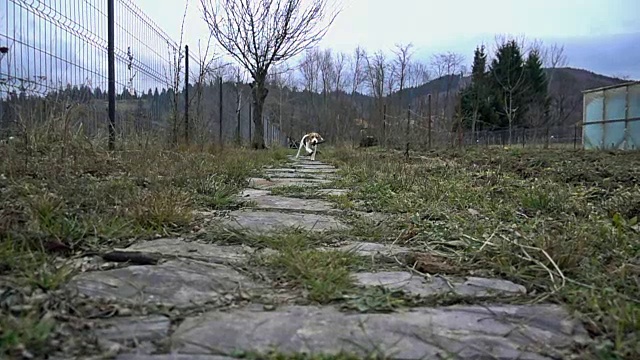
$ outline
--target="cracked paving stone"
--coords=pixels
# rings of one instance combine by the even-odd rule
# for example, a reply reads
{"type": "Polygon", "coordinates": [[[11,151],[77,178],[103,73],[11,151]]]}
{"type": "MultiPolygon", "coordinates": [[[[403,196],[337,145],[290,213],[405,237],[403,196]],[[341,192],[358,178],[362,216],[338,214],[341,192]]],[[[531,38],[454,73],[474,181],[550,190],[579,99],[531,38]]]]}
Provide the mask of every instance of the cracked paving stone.
{"type": "Polygon", "coordinates": [[[268,312],[246,309],[228,312],[216,311],[185,319],[172,335],[172,342],[177,352],[184,354],[206,354],[212,347],[227,354],[237,350],[264,352],[275,350],[283,354],[308,353],[336,354],[342,351],[363,356],[379,350],[379,354],[399,359],[440,359],[456,353],[456,359],[525,359],[532,360],[549,359],[579,343],[584,344],[588,339],[585,330],[560,307],[555,305],[485,305],[481,306],[455,306],[436,308],[415,308],[399,313],[371,314],[343,313],[331,307],[301,306],[287,306],[268,312]]]}
{"type": "Polygon", "coordinates": [[[328,249],[348,252],[352,251],[355,255],[364,256],[370,256],[379,255],[389,257],[406,254],[410,252],[410,249],[400,246],[390,244],[386,244],[367,242],[359,242],[347,242],[346,244],[336,248],[330,248],[328,249]]]}
{"type": "Polygon", "coordinates": [[[283,172],[277,173],[267,173],[266,175],[273,178],[286,179],[284,178],[291,179],[298,179],[319,180],[330,180],[337,179],[336,175],[331,174],[309,173],[284,172],[283,172]]]}
{"type": "Polygon", "coordinates": [[[389,289],[402,290],[410,294],[424,296],[431,296],[445,294],[451,292],[461,296],[476,297],[483,297],[499,295],[517,295],[526,294],[526,288],[522,286],[506,280],[475,277],[466,277],[465,279],[453,278],[446,280],[438,276],[434,276],[429,280],[419,276],[406,272],[377,272],[373,273],[365,272],[353,274],[357,284],[364,286],[381,286],[389,289]]]}
{"type": "Polygon", "coordinates": [[[137,304],[157,304],[181,308],[202,305],[208,302],[217,301],[229,293],[234,294],[241,290],[252,290],[258,288],[257,284],[241,273],[226,265],[218,264],[214,265],[196,261],[183,259],[168,261],[158,265],[140,266],[131,266],[104,271],[94,271],[82,273],[74,277],[68,285],[89,298],[107,299],[137,304]]]}
{"type": "Polygon", "coordinates": [[[265,172],[272,173],[289,173],[310,174],[332,174],[338,171],[336,168],[317,168],[301,167],[299,168],[271,168],[265,169],[265,172]]]}
{"type": "Polygon", "coordinates": [[[115,359],[118,360],[233,360],[238,358],[225,356],[211,355],[202,355],[192,354],[188,355],[182,354],[156,354],[152,355],[144,354],[127,353],[118,355],[115,359]]]}
{"type": "Polygon", "coordinates": [[[271,178],[269,180],[262,178],[250,178],[249,181],[249,186],[254,188],[261,189],[268,189],[273,187],[286,186],[294,186],[315,187],[319,187],[325,184],[331,183],[331,180],[325,179],[294,178],[271,178]]]}
{"type": "Polygon", "coordinates": [[[297,169],[304,169],[313,170],[318,169],[337,170],[336,166],[321,163],[305,164],[299,164],[295,163],[291,166],[297,169]]]}
{"type": "Polygon", "coordinates": [[[137,251],[161,254],[165,256],[172,256],[192,258],[214,263],[240,263],[246,259],[246,252],[251,252],[252,248],[247,246],[239,245],[217,245],[201,243],[193,241],[186,241],[180,238],[162,238],[158,239],[138,242],[124,249],[117,249],[124,251],[137,251]]]}
{"type": "Polygon", "coordinates": [[[230,217],[221,220],[220,225],[236,229],[244,229],[256,233],[264,233],[281,230],[284,227],[298,227],[307,230],[312,230],[319,231],[339,229],[346,229],[348,226],[333,216],[323,214],[293,213],[286,212],[264,211],[236,210],[229,213],[230,217]]]}
{"type": "Polygon", "coordinates": [[[346,195],[351,191],[347,189],[319,189],[315,191],[317,192],[316,193],[320,195],[333,196],[339,196],[346,195]]]}
{"type": "Polygon", "coordinates": [[[97,324],[100,327],[93,330],[94,334],[99,338],[115,342],[122,342],[131,341],[138,342],[159,340],[168,336],[171,323],[170,319],[164,316],[158,315],[150,316],[117,317],[99,321],[97,324]]]}
{"type": "Polygon", "coordinates": [[[334,212],[338,211],[332,203],[323,200],[313,199],[304,199],[273,195],[272,196],[268,190],[259,190],[249,189],[243,191],[239,196],[240,199],[256,202],[256,208],[261,209],[267,209],[314,212],[323,213],[334,211],[334,212]]]}

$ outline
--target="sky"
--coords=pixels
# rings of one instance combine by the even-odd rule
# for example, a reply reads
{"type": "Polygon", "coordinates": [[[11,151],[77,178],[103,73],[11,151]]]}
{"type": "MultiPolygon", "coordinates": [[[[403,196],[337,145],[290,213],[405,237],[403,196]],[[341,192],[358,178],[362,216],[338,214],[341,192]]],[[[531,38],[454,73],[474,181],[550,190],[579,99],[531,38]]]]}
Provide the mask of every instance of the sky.
{"type": "MultiPolygon", "coordinates": [[[[389,51],[398,43],[413,43],[415,53],[414,58],[427,61],[430,55],[440,52],[451,51],[463,54],[470,65],[475,46],[482,43],[493,46],[495,34],[523,35],[528,39],[539,39],[548,44],[556,42],[564,45],[570,66],[586,69],[609,76],[626,76],[640,80],[640,23],[637,19],[640,13],[640,0],[463,0],[439,1],[423,0],[335,0],[341,2],[342,11],[318,46],[351,53],[358,44],[371,52],[379,50],[389,51]]],[[[135,3],[161,26],[171,37],[179,38],[181,20],[186,1],[166,1],[159,7],[157,0],[139,0],[135,3]]],[[[185,42],[193,49],[197,49],[199,40],[206,42],[209,29],[202,18],[200,0],[190,0],[185,27],[185,42]]]]}
{"type": "MultiPolygon", "coordinates": [[[[640,0],[440,0],[327,0],[338,3],[342,10],[318,47],[351,54],[358,45],[370,52],[382,51],[390,55],[396,44],[413,44],[413,59],[427,63],[433,54],[451,51],[462,55],[469,70],[475,46],[485,43],[491,52],[496,34],[507,34],[540,40],[547,44],[564,44],[569,66],[588,70],[605,75],[640,80],[640,22],[636,20],[640,11],[640,0]]],[[[104,89],[107,85],[106,68],[107,64],[106,45],[107,41],[106,2],[68,0],[56,1],[40,0],[27,3],[15,0],[0,1],[0,45],[9,47],[8,54],[0,56],[0,77],[15,80],[10,86],[18,87],[27,82],[34,92],[41,92],[64,83],[83,84],[104,89]],[[70,3],[82,5],[80,11],[70,3]]],[[[138,92],[151,88],[172,86],[166,79],[172,79],[171,50],[163,39],[140,19],[146,17],[177,43],[184,10],[188,4],[183,43],[189,46],[193,59],[198,59],[199,45],[204,47],[209,36],[209,29],[202,17],[201,0],[121,0],[116,2],[116,76],[118,89],[126,87],[138,92]],[[132,61],[128,59],[127,48],[132,49],[132,61]]],[[[196,72],[197,64],[191,63],[191,73],[196,72]]],[[[313,0],[300,0],[305,4],[313,0]]]]}

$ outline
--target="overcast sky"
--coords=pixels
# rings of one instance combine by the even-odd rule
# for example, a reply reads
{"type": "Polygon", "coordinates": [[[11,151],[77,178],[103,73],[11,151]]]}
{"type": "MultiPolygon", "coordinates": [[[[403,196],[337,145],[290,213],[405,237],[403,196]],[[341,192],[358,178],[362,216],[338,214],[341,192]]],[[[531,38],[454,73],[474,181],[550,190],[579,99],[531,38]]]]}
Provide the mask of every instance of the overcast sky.
{"type": "MultiPolygon", "coordinates": [[[[397,43],[414,43],[417,57],[425,59],[435,52],[452,51],[462,53],[470,62],[475,46],[480,43],[493,44],[494,35],[500,33],[519,35],[523,34],[528,38],[539,38],[546,42],[557,42],[565,44],[570,66],[584,68],[607,75],[630,76],[635,79],[640,79],[640,11],[640,0],[461,0],[441,1],[419,0],[336,0],[342,2],[343,10],[319,46],[350,52],[359,44],[369,51],[389,50],[397,43]]],[[[157,0],[138,0],[136,4],[177,40],[185,1],[165,1],[160,7],[157,0]]],[[[190,0],[185,32],[185,41],[195,50],[199,39],[206,39],[208,29],[201,16],[200,0],[190,0]]]]}

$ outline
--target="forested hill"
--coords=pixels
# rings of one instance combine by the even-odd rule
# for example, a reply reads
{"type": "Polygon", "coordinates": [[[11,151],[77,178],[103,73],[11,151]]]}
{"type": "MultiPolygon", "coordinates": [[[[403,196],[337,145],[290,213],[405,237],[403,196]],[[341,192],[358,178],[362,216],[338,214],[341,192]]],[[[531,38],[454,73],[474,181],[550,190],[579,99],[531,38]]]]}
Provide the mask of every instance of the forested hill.
{"type": "MultiPolygon", "coordinates": [[[[566,125],[573,124],[582,118],[582,91],[589,89],[613,85],[626,82],[625,80],[594,73],[588,70],[565,67],[566,68],[549,69],[545,69],[547,76],[552,76],[550,92],[552,96],[562,98],[567,110],[570,112],[561,125],[566,125]]],[[[460,85],[460,76],[452,75],[448,75],[433,80],[420,86],[404,90],[402,95],[404,103],[413,102],[417,99],[429,95],[427,94],[445,93],[448,87],[452,91],[456,91],[460,85]]],[[[467,85],[471,78],[467,76],[462,78],[462,84],[467,85]]],[[[391,97],[397,97],[399,93],[395,92],[391,97]]]]}

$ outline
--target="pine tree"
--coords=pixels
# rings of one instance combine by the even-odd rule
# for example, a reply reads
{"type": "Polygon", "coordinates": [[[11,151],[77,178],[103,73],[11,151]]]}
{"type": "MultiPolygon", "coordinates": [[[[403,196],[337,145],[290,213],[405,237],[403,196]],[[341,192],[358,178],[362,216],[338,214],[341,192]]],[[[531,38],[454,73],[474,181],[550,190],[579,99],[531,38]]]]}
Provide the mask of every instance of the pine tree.
{"type": "Polygon", "coordinates": [[[472,69],[472,73],[471,100],[472,101],[471,126],[473,141],[475,143],[477,139],[477,124],[482,108],[486,106],[487,90],[486,92],[487,84],[487,70],[486,72],[487,62],[484,44],[480,47],[477,47],[474,53],[474,57],[472,69]]]}
{"type": "Polygon", "coordinates": [[[523,116],[525,112],[525,105],[527,89],[526,78],[524,68],[524,61],[520,47],[515,40],[509,40],[501,45],[497,50],[491,65],[490,76],[491,91],[496,95],[495,99],[498,106],[498,112],[500,125],[509,127],[509,137],[508,142],[511,143],[513,136],[513,126],[522,123],[523,116]]]}
{"type": "Polygon", "coordinates": [[[473,140],[475,143],[477,139],[477,132],[483,128],[495,126],[497,121],[496,111],[493,105],[494,97],[492,96],[491,85],[489,76],[491,75],[487,70],[487,56],[484,45],[476,47],[474,54],[474,58],[472,68],[472,80],[471,85],[462,91],[462,107],[465,119],[467,120],[463,125],[467,128],[472,130],[473,140]]]}
{"type": "Polygon", "coordinates": [[[527,114],[532,125],[537,126],[546,123],[546,117],[548,114],[550,102],[547,85],[548,81],[543,66],[539,51],[534,49],[529,52],[527,59],[524,65],[527,88],[526,98],[527,100],[527,114]]]}

